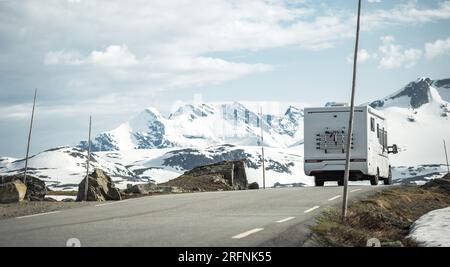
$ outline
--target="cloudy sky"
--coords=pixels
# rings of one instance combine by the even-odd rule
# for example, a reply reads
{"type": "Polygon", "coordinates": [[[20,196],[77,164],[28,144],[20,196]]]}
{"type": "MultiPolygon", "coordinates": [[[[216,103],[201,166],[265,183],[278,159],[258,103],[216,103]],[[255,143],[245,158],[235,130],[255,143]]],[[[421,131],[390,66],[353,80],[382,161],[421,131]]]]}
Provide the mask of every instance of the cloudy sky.
{"type": "MultiPolygon", "coordinates": [[[[356,18],[356,0],[174,0],[154,1],[136,0],[122,1],[100,0],[0,0],[0,156],[24,156],[28,122],[34,88],[38,88],[38,102],[32,148],[33,153],[58,145],[75,144],[86,136],[88,115],[94,114],[94,133],[112,129],[146,106],[154,106],[167,113],[177,104],[190,101],[194,95],[201,94],[204,101],[263,101],[304,102],[319,106],[328,101],[348,101],[351,82],[351,64],[356,18]]],[[[357,100],[361,103],[384,97],[418,77],[427,76],[435,79],[450,78],[450,0],[364,0],[357,100]]]]}

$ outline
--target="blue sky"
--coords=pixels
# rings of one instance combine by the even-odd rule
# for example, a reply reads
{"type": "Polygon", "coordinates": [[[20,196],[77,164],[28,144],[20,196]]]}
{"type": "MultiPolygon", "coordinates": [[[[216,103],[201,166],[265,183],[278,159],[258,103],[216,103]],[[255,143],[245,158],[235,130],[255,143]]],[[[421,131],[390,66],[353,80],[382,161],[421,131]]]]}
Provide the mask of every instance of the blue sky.
{"type": "MultiPolygon", "coordinates": [[[[23,156],[33,89],[39,89],[35,131],[32,149],[34,153],[58,145],[75,144],[85,137],[89,113],[94,115],[94,133],[112,129],[147,106],[154,106],[166,113],[173,109],[174,103],[189,102],[195,94],[201,94],[205,101],[259,101],[304,102],[319,106],[329,101],[348,101],[351,83],[351,59],[354,43],[356,1],[266,0],[224,0],[108,1],[104,0],[86,1],[81,0],[15,1],[0,1],[0,156],[23,156]]],[[[403,0],[399,1],[375,0],[364,0],[361,39],[361,59],[358,71],[357,103],[363,103],[389,95],[411,81],[423,76],[437,79],[450,77],[450,0],[403,0]]]]}

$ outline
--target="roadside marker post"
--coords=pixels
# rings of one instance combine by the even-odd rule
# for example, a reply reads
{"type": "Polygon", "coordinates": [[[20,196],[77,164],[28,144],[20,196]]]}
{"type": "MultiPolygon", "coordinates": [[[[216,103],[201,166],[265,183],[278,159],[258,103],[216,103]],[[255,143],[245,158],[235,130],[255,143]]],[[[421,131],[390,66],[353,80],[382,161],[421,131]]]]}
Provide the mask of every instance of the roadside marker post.
{"type": "Polygon", "coordinates": [[[27,148],[25,162],[24,173],[23,182],[26,186],[27,175],[28,163],[29,154],[31,139],[33,124],[35,108],[36,99],[37,93],[37,89],[35,89],[33,104],[32,111],[31,119],[30,124],[28,137],[27,144],[27,148]]]}
{"type": "Polygon", "coordinates": [[[261,140],[262,158],[262,162],[263,180],[263,189],[266,189],[265,184],[265,162],[264,145],[263,127],[263,115],[262,108],[260,108],[260,114],[261,118],[260,120],[261,136],[261,140]]]}
{"type": "Polygon", "coordinates": [[[444,149],[446,158],[446,161],[448,173],[450,173],[450,168],[449,163],[447,150],[445,138],[443,141],[444,145],[444,149]]]}
{"type": "Polygon", "coordinates": [[[84,200],[87,201],[88,188],[89,184],[89,168],[91,152],[91,132],[92,118],[90,115],[89,122],[89,127],[88,146],[87,163],[86,168],[85,189],[84,200]]]}
{"type": "Polygon", "coordinates": [[[357,26],[356,33],[355,49],[354,53],[353,72],[352,86],[351,101],[348,132],[346,147],[346,158],[344,180],[344,188],[342,210],[342,219],[344,220],[347,214],[348,196],[348,185],[350,170],[351,145],[353,131],[353,123],[355,100],[356,82],[357,64],[359,45],[360,20],[361,12],[361,0],[359,0],[358,3],[357,26]]]}

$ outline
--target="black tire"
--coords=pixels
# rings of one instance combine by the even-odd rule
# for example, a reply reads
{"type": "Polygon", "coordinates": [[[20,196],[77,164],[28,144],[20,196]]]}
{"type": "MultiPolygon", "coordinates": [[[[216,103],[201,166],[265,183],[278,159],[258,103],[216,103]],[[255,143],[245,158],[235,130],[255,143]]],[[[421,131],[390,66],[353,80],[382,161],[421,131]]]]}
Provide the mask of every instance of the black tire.
{"type": "Polygon", "coordinates": [[[391,168],[389,165],[389,172],[388,179],[387,177],[384,181],[384,185],[392,185],[393,183],[393,181],[391,168]]]}
{"type": "Polygon", "coordinates": [[[344,186],[344,180],[342,179],[340,179],[336,182],[338,182],[338,186],[344,186]]]}
{"type": "Polygon", "coordinates": [[[318,187],[323,187],[325,182],[326,181],[324,181],[317,177],[315,177],[315,186],[318,187]]]}
{"type": "Polygon", "coordinates": [[[377,174],[375,176],[371,176],[370,178],[370,182],[372,186],[377,186],[379,183],[379,170],[377,170],[377,174]]]}

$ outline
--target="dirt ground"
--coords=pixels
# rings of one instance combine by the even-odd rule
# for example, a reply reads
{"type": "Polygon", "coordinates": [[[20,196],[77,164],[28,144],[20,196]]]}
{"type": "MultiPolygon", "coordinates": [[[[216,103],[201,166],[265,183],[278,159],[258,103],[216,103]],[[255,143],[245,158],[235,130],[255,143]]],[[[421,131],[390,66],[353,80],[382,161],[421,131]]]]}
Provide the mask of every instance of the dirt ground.
{"type": "Polygon", "coordinates": [[[4,219],[17,217],[35,214],[55,211],[64,209],[68,209],[99,204],[96,202],[49,202],[47,201],[37,202],[24,201],[19,203],[4,204],[0,204],[0,220],[4,219]]]}

